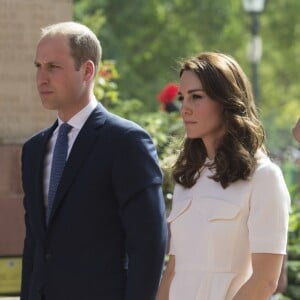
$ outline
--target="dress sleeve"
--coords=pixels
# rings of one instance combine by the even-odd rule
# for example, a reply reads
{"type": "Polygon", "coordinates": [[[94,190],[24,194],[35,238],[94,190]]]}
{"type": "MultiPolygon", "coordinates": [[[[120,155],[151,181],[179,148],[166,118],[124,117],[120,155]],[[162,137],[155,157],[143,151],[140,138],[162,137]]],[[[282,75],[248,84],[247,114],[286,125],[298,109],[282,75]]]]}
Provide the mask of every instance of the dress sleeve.
{"type": "Polygon", "coordinates": [[[250,210],[248,222],[250,247],[251,253],[264,253],[285,254],[286,252],[288,227],[288,222],[290,203],[290,196],[280,168],[268,159],[258,167],[253,176],[253,183],[250,201],[250,210]]]}

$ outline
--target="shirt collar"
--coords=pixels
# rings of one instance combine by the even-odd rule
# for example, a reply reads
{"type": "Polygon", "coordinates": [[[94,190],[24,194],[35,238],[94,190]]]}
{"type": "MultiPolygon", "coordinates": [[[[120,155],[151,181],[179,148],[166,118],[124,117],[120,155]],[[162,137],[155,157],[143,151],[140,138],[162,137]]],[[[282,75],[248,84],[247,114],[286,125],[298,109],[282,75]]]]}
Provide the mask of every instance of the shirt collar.
{"type": "MultiPolygon", "coordinates": [[[[96,107],[98,102],[97,101],[93,96],[92,102],[91,100],[81,111],[80,111],[71,118],[67,123],[73,127],[74,128],[80,130],[83,126],[86,121],[92,112],[96,107]]],[[[58,128],[63,122],[58,116],[58,128]]]]}

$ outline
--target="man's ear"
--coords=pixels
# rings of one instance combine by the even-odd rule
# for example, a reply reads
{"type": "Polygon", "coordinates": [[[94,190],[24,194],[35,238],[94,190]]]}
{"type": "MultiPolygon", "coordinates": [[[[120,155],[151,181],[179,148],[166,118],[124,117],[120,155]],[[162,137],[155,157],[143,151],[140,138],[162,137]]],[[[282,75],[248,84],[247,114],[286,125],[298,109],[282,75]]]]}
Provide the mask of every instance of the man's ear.
{"type": "Polygon", "coordinates": [[[95,75],[96,69],[94,63],[90,60],[88,60],[84,62],[81,67],[83,68],[83,72],[84,80],[89,81],[93,80],[93,79],[95,75]]]}

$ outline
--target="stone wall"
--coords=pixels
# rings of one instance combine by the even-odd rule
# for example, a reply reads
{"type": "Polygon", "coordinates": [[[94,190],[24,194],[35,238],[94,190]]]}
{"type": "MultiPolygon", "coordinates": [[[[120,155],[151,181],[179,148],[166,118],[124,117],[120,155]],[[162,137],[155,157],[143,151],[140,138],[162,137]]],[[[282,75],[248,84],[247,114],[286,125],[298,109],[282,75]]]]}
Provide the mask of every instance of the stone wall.
{"type": "Polygon", "coordinates": [[[23,243],[25,230],[24,227],[24,213],[22,203],[22,198],[23,196],[21,184],[21,170],[20,157],[21,149],[20,145],[0,145],[0,164],[1,168],[0,177],[0,255],[17,255],[21,254],[23,243]]]}
{"type": "Polygon", "coordinates": [[[55,114],[44,109],[41,104],[36,90],[34,61],[36,45],[40,34],[40,28],[53,23],[63,21],[68,21],[72,19],[72,0],[0,0],[0,122],[0,248],[0,255],[21,255],[24,236],[24,229],[21,180],[20,179],[20,155],[23,142],[34,133],[51,124],[55,118],[55,114]]]}
{"type": "Polygon", "coordinates": [[[60,21],[66,21],[72,19],[71,8],[71,0],[0,0],[0,109],[0,118],[1,122],[0,131],[0,140],[4,143],[10,143],[23,142],[26,138],[47,125],[53,120],[53,113],[43,109],[36,91],[35,82],[35,71],[34,62],[36,45],[40,34],[40,27],[60,21]]]}

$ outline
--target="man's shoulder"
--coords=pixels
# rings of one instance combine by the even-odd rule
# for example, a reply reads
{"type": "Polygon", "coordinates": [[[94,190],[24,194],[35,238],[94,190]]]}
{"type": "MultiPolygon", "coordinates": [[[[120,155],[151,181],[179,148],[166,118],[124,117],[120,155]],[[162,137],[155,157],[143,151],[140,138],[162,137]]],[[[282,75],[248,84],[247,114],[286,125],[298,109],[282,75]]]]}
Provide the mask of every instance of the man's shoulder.
{"type": "Polygon", "coordinates": [[[49,131],[51,128],[50,126],[49,128],[45,128],[35,133],[31,136],[25,141],[24,146],[34,145],[35,144],[40,142],[45,136],[49,131]]]}
{"type": "Polygon", "coordinates": [[[130,147],[132,146],[136,148],[143,147],[152,148],[154,143],[151,136],[149,132],[133,121],[126,119],[114,114],[110,113],[106,121],[106,136],[110,138],[110,140],[122,145],[122,147],[130,147]]]}
{"type": "Polygon", "coordinates": [[[110,111],[104,107],[101,103],[98,103],[93,115],[91,116],[98,116],[96,115],[100,113],[100,117],[102,114],[102,120],[104,120],[103,124],[107,130],[109,130],[110,134],[114,134],[114,133],[118,134],[130,131],[135,132],[145,132],[145,130],[139,125],[135,122],[110,111]]]}
{"type": "Polygon", "coordinates": [[[130,120],[122,117],[113,113],[109,112],[108,115],[107,121],[107,125],[112,129],[116,130],[118,132],[139,131],[145,131],[142,127],[133,121],[130,120]]]}

